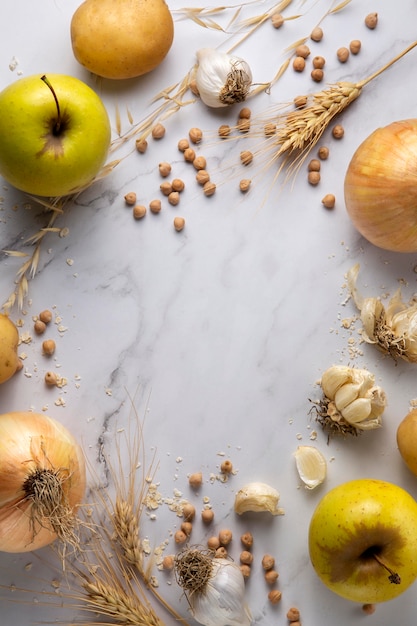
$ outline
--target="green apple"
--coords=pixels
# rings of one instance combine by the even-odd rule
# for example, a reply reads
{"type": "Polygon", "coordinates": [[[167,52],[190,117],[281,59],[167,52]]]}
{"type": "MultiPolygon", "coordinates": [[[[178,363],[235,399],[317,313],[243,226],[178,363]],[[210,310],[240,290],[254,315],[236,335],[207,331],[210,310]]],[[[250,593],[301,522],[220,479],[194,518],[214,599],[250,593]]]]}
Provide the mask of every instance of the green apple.
{"type": "Polygon", "coordinates": [[[108,153],[111,137],[110,123],[105,106],[94,90],[75,77],[57,74],[39,75],[23,77],[6,87],[0,94],[0,175],[13,186],[30,194],[42,196],[65,196],[89,184],[103,166],[108,153]]]}
{"type": "Polygon", "coordinates": [[[325,494],[314,511],[309,528],[309,549],[311,562],[318,576],[327,587],[344,598],[363,603],[377,603],[389,600],[403,593],[417,578],[417,503],[408,492],[396,485],[384,481],[371,479],[360,479],[341,484],[325,494]]]}

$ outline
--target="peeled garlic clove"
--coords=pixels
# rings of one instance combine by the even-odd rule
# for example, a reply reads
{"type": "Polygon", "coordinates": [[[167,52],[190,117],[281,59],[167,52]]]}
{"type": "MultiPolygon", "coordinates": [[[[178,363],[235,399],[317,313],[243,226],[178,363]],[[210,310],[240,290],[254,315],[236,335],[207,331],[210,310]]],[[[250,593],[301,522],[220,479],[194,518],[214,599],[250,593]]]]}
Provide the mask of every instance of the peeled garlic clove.
{"type": "Polygon", "coordinates": [[[337,391],[345,384],[352,381],[352,373],[351,368],[344,366],[331,366],[322,375],[320,382],[323,392],[328,399],[333,400],[337,391]]]}
{"type": "Polygon", "coordinates": [[[277,490],[266,483],[258,482],[250,482],[238,491],[235,497],[234,509],[237,514],[241,514],[249,511],[256,512],[269,512],[273,515],[284,515],[284,509],[277,507],[280,497],[277,490]]]}
{"type": "Polygon", "coordinates": [[[319,450],[313,446],[298,446],[294,454],[297,470],[300,478],[308,489],[314,489],[325,480],[327,473],[327,463],[325,458],[319,450]]]}
{"type": "Polygon", "coordinates": [[[360,390],[360,384],[347,383],[342,386],[336,393],[334,398],[337,409],[343,413],[343,410],[358,397],[360,390]]]}

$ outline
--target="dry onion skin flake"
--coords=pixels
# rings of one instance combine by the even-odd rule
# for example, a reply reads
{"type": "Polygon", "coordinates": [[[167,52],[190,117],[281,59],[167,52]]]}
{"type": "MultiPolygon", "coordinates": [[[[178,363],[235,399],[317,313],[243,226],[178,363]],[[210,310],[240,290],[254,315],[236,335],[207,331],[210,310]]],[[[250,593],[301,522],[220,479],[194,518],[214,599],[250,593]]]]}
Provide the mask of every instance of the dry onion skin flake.
{"type": "Polygon", "coordinates": [[[323,399],[316,404],[317,420],[325,430],[331,435],[336,433],[357,435],[359,431],[378,429],[382,424],[382,415],[387,404],[387,398],[384,390],[375,384],[375,377],[369,370],[340,365],[333,365],[324,372],[321,378],[320,383],[323,393],[323,399]]]}
{"type": "Polygon", "coordinates": [[[273,487],[263,482],[252,482],[247,484],[238,491],[235,497],[234,509],[237,514],[242,514],[246,512],[268,512],[274,515],[284,515],[284,510],[278,506],[280,495],[278,491],[273,487]]]}
{"type": "Polygon", "coordinates": [[[84,496],[86,482],[84,457],[81,449],[67,429],[58,422],[43,414],[40,414],[29,412],[13,412],[0,415],[0,551],[14,553],[33,551],[52,543],[57,538],[72,545],[77,543],[75,529],[76,522],[75,513],[84,496]]]}
{"type": "Polygon", "coordinates": [[[197,55],[198,65],[196,73],[196,83],[201,100],[208,106],[214,108],[226,107],[238,103],[245,101],[249,93],[252,82],[252,72],[247,62],[243,59],[239,57],[220,52],[212,48],[204,48],[197,51],[197,55]]]}
{"type": "Polygon", "coordinates": [[[182,588],[186,596],[194,619],[204,626],[250,626],[252,619],[249,608],[245,602],[245,580],[239,565],[229,559],[215,556],[212,550],[201,550],[195,546],[182,550],[175,558],[175,573],[177,582],[182,588]]]}
{"type": "Polygon", "coordinates": [[[385,307],[379,298],[373,297],[364,298],[359,292],[356,285],[360,267],[357,263],[349,271],[347,275],[349,289],[353,299],[360,313],[362,325],[362,337],[368,344],[373,344],[384,353],[396,360],[400,358],[408,362],[417,363],[417,303],[413,301],[407,304],[402,300],[401,289],[397,290],[385,307]]]}

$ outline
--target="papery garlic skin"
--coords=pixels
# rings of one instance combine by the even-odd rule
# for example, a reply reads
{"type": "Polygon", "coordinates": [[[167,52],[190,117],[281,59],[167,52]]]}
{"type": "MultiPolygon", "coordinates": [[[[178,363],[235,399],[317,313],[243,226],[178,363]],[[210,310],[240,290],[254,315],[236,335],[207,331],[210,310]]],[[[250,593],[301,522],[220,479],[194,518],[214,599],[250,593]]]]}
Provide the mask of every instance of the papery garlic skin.
{"type": "Polygon", "coordinates": [[[284,510],[278,506],[280,495],[276,489],[265,483],[261,482],[252,482],[247,484],[237,492],[235,498],[234,509],[237,514],[241,514],[247,512],[268,512],[274,515],[284,515],[284,510]]]}
{"type": "Polygon", "coordinates": [[[360,267],[358,263],[349,270],[347,275],[349,289],[356,305],[360,312],[363,326],[362,336],[367,343],[374,344],[383,352],[392,356],[395,360],[399,358],[409,362],[417,363],[417,302],[411,302],[407,304],[402,300],[400,288],[398,289],[385,307],[379,298],[374,297],[364,298],[359,292],[356,285],[360,267]]]}
{"type": "Polygon", "coordinates": [[[197,87],[201,100],[208,106],[214,108],[219,108],[229,106],[236,103],[242,102],[247,98],[252,82],[252,73],[250,68],[246,61],[239,57],[233,56],[223,53],[211,48],[204,48],[197,51],[197,55],[198,65],[195,78],[197,87]]]}
{"type": "Polygon", "coordinates": [[[344,422],[360,430],[370,430],[380,427],[382,423],[382,415],[387,403],[386,395],[383,389],[375,384],[375,376],[366,369],[352,368],[347,366],[335,365],[327,369],[321,377],[320,383],[325,399],[324,405],[328,416],[335,422],[344,422]]]}
{"type": "Polygon", "coordinates": [[[245,594],[245,585],[243,576],[239,566],[232,561],[222,558],[213,558],[212,563],[213,568],[211,576],[203,590],[199,590],[188,594],[188,598],[194,619],[204,626],[250,626],[252,619],[250,611],[244,600],[245,594]]]}

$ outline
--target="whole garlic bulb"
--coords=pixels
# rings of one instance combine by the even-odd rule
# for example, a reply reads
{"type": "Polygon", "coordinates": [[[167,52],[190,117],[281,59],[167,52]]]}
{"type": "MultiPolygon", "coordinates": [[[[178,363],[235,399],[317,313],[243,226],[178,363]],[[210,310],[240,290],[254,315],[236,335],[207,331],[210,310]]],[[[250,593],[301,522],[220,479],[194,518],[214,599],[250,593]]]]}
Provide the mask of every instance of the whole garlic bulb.
{"type": "Polygon", "coordinates": [[[215,108],[225,107],[236,103],[243,102],[248,95],[252,81],[252,73],[250,68],[246,61],[239,57],[233,56],[223,53],[211,48],[204,48],[197,51],[198,66],[195,79],[197,87],[201,100],[208,106],[215,108]]]}
{"type": "Polygon", "coordinates": [[[243,575],[239,566],[228,558],[217,558],[211,551],[204,551],[191,547],[184,550],[175,557],[175,571],[178,584],[183,588],[188,600],[193,618],[204,626],[250,626],[252,619],[250,611],[244,600],[245,596],[245,585],[243,575]]]}
{"type": "Polygon", "coordinates": [[[348,271],[348,285],[354,301],[361,314],[361,319],[363,326],[362,336],[367,343],[374,344],[383,352],[396,359],[400,358],[409,362],[417,363],[417,302],[407,304],[403,302],[400,289],[398,289],[385,308],[380,299],[374,297],[364,298],[358,291],[356,285],[360,266],[357,264],[348,271]]]}
{"type": "Polygon", "coordinates": [[[383,389],[375,384],[375,376],[366,369],[352,368],[347,366],[335,365],[327,369],[321,377],[320,383],[324,396],[317,409],[319,423],[331,434],[336,432],[356,434],[358,430],[370,430],[380,427],[382,423],[382,415],[387,403],[386,395],[383,389]]]}

